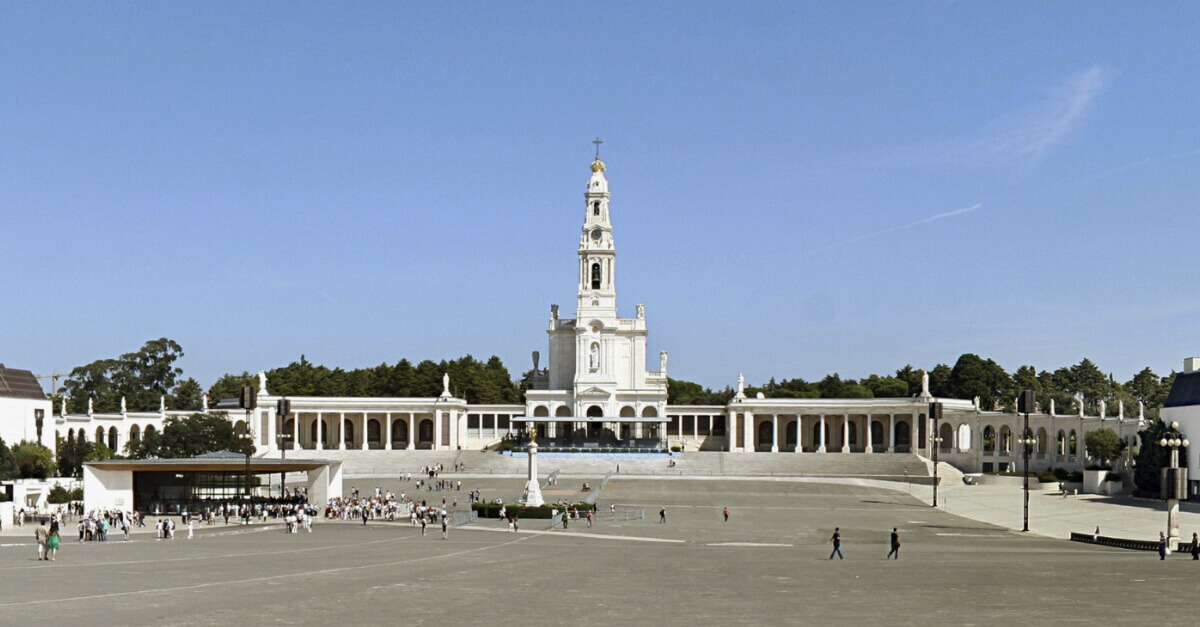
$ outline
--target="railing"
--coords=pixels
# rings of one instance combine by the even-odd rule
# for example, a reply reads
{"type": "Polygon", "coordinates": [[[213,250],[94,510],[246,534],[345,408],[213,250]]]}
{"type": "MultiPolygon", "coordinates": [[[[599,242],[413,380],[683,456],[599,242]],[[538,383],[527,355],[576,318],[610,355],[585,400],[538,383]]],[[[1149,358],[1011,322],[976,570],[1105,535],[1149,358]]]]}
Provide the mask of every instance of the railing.
{"type": "Polygon", "coordinates": [[[468,511],[455,513],[452,518],[452,526],[460,526],[469,524],[476,521],[478,518],[478,514],[473,510],[466,510],[468,511]]]}
{"type": "Polygon", "coordinates": [[[597,499],[600,493],[600,492],[610,479],[616,474],[615,471],[609,471],[594,490],[593,489],[584,502],[590,504],[594,503],[597,499]]]}
{"type": "MultiPolygon", "coordinates": [[[[1156,551],[1159,545],[1158,541],[1150,541],[1119,538],[1102,536],[1096,536],[1089,534],[1072,532],[1070,536],[1070,541],[1094,544],[1119,548],[1135,550],[1152,551],[1156,551]]],[[[1185,551],[1185,544],[1181,542],[1178,551],[1185,551]]],[[[1186,543],[1186,547],[1190,548],[1190,543],[1186,543]]]]}

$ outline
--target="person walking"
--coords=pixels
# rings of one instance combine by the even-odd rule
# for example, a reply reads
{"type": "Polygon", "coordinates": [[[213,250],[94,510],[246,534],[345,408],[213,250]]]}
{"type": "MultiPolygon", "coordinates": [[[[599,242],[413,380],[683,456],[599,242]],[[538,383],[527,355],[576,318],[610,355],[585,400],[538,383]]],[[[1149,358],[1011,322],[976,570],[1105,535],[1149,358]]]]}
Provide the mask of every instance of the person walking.
{"type": "Polygon", "coordinates": [[[446,517],[442,517],[441,523],[442,531],[442,539],[444,540],[448,538],[448,521],[446,517]]]}
{"type": "Polygon", "coordinates": [[[659,516],[660,518],[659,523],[661,524],[665,524],[666,522],[666,518],[665,507],[660,508],[659,516]]]}
{"type": "Polygon", "coordinates": [[[1190,548],[1190,552],[1194,560],[1200,560],[1200,534],[1194,532],[1193,534],[1192,543],[1190,548]]]}
{"type": "Polygon", "coordinates": [[[1160,531],[1160,536],[1158,546],[1158,552],[1160,556],[1160,560],[1165,560],[1168,550],[1168,543],[1166,538],[1164,532],[1160,531]]]}
{"type": "Polygon", "coordinates": [[[900,540],[897,528],[894,527],[891,533],[890,538],[891,551],[890,551],[885,559],[891,558],[894,554],[897,561],[899,556],[900,540]]]}
{"type": "Polygon", "coordinates": [[[840,549],[841,543],[840,527],[835,527],[835,530],[829,541],[834,546],[829,559],[832,560],[835,554],[840,558],[838,559],[845,559],[840,549]]]}
{"type": "Polygon", "coordinates": [[[47,544],[49,537],[49,529],[46,525],[40,524],[35,528],[35,536],[37,544],[38,560],[41,561],[47,559],[47,544]]]}
{"type": "Polygon", "coordinates": [[[49,534],[46,546],[50,561],[56,561],[56,555],[60,545],[59,524],[56,518],[52,518],[49,530],[49,534]]]}
{"type": "Polygon", "coordinates": [[[730,511],[728,507],[723,508],[723,516],[724,522],[728,522],[730,513],[730,511]]]}
{"type": "Polygon", "coordinates": [[[592,527],[593,519],[593,513],[590,509],[586,514],[587,523],[588,527],[592,527]]]}

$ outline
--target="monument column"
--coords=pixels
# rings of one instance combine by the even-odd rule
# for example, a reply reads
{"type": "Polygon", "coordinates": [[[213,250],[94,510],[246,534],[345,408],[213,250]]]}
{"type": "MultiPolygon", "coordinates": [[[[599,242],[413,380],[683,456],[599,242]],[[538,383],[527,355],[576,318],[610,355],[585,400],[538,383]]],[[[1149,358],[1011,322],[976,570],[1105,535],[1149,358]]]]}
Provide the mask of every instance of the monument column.
{"type": "Polygon", "coordinates": [[[771,452],[778,452],[779,449],[778,444],[778,414],[772,414],[772,447],[771,452]]]}
{"type": "Polygon", "coordinates": [[[298,411],[293,417],[293,449],[298,450],[302,448],[299,436],[300,436],[300,421],[301,415],[298,411]]]}
{"type": "MultiPolygon", "coordinates": [[[[726,435],[728,442],[727,451],[732,452],[736,441],[735,436],[735,430],[737,426],[736,419],[736,412],[733,410],[729,410],[728,413],[726,429],[726,435]]],[[[682,417],[680,417],[680,428],[682,431],[682,417]]]]}
{"type": "Polygon", "coordinates": [[[743,415],[742,429],[743,437],[743,452],[751,452],[755,450],[754,434],[753,424],[754,426],[754,415],[752,411],[746,410],[743,415]]]}
{"type": "Polygon", "coordinates": [[[439,450],[438,448],[441,444],[441,440],[442,428],[441,424],[442,420],[442,410],[435,410],[434,415],[433,433],[434,439],[432,450],[439,450]]]}
{"type": "Polygon", "coordinates": [[[887,452],[890,453],[895,453],[895,414],[889,414],[889,436],[888,443],[889,441],[887,452]]]}
{"type": "Polygon", "coordinates": [[[392,438],[393,418],[391,412],[387,412],[385,421],[386,427],[386,433],[385,450],[392,450],[392,438]]]}
{"type": "Polygon", "coordinates": [[[846,453],[850,452],[848,433],[849,419],[849,414],[843,414],[842,445],[841,452],[846,453]]]}
{"type": "Polygon", "coordinates": [[[825,444],[827,440],[826,433],[826,416],[821,413],[819,420],[819,440],[817,444],[816,451],[819,453],[823,453],[827,452],[825,444]]]}
{"type": "Polygon", "coordinates": [[[360,433],[360,450],[367,450],[369,416],[367,412],[363,412],[360,433]]]}
{"type": "Polygon", "coordinates": [[[415,450],[415,435],[416,431],[415,424],[415,412],[409,412],[408,427],[408,440],[406,448],[408,450],[415,450]]]}
{"type": "Polygon", "coordinates": [[[338,438],[338,450],[345,450],[346,446],[345,439],[346,429],[345,412],[339,412],[339,430],[337,438],[338,438]]]}
{"type": "Polygon", "coordinates": [[[872,416],[870,413],[866,414],[864,424],[865,442],[864,453],[873,453],[873,434],[871,426],[873,425],[872,416]]]}
{"type": "Polygon", "coordinates": [[[316,424],[317,428],[317,435],[316,450],[324,450],[325,439],[323,419],[323,412],[317,412],[316,424]]]}

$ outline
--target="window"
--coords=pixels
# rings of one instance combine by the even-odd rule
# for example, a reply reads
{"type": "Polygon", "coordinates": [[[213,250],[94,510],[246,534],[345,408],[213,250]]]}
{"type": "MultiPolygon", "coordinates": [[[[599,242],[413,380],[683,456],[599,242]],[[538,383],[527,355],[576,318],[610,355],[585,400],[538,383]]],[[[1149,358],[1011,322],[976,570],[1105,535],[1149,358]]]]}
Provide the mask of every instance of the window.
{"type": "Polygon", "coordinates": [[[593,263],[591,273],[591,285],[592,289],[600,289],[601,283],[601,278],[600,263],[593,263]]]}
{"type": "Polygon", "coordinates": [[[593,204],[593,215],[596,216],[600,216],[600,203],[601,202],[597,201],[593,204]]]}

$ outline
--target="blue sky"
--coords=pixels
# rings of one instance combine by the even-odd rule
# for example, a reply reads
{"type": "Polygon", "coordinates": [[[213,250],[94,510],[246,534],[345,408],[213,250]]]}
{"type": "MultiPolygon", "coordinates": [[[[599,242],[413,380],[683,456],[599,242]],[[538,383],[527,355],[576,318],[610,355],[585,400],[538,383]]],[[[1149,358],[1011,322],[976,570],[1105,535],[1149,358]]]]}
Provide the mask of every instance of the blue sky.
{"type": "Polygon", "coordinates": [[[344,369],[397,361],[499,355],[516,377],[546,345],[545,324],[552,302],[574,312],[575,257],[594,136],[604,139],[618,252],[618,300],[623,316],[646,303],[651,355],[670,350],[672,376],[719,388],[746,379],[852,377],[952,362],[964,351],[994,358],[1010,371],[1025,363],[1049,370],[1090,358],[1123,381],[1147,364],[1163,375],[1200,350],[1195,333],[1200,304],[1196,222],[1200,207],[1200,6],[1195,3],[1044,2],[760,3],[7,3],[0,10],[0,260],[4,267],[0,362],[41,374],[123,354],[164,335],[183,344],[182,368],[206,387],[223,373],[272,368],[300,358],[344,369]]]}

